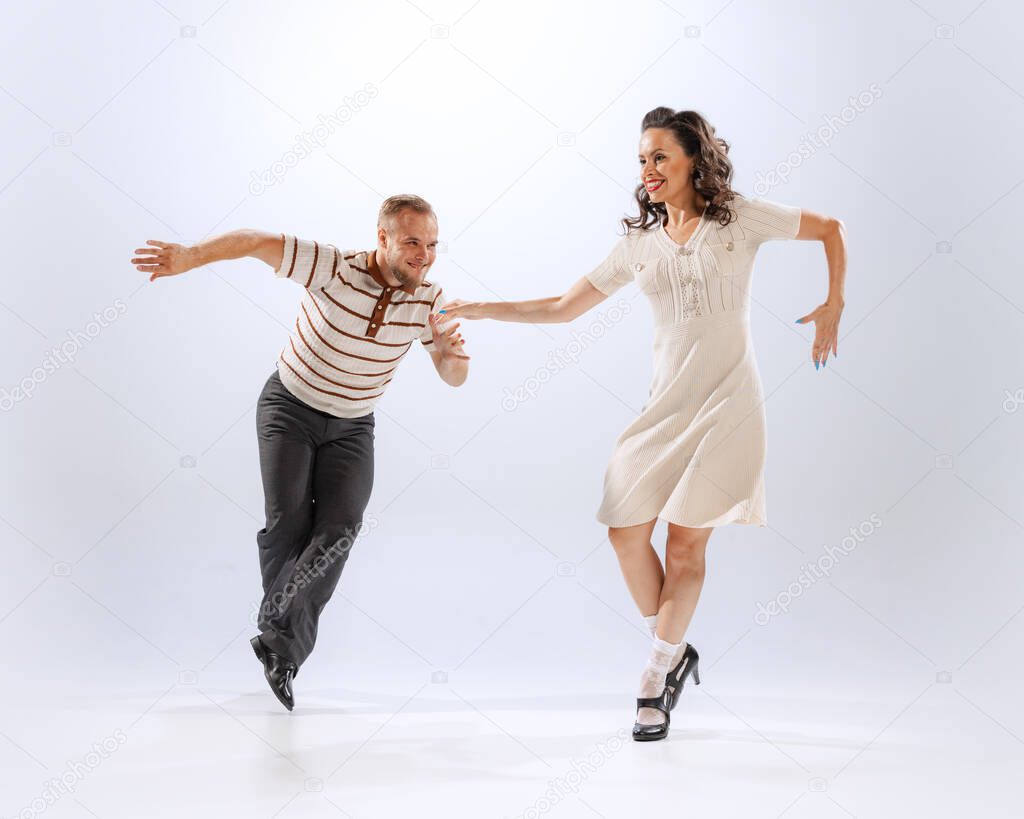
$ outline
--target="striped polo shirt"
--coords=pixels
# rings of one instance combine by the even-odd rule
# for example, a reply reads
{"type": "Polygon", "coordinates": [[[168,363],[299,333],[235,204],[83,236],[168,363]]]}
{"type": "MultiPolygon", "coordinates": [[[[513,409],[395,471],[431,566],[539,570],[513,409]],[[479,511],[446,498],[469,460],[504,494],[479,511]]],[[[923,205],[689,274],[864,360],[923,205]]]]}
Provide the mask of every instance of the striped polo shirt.
{"type": "Polygon", "coordinates": [[[367,251],[340,251],[331,245],[283,234],[285,252],[275,276],[294,280],[305,288],[295,326],[279,357],[278,370],[282,382],[291,393],[310,406],[338,417],[353,418],[370,413],[416,338],[429,352],[434,346],[428,317],[437,304],[442,291],[438,284],[425,281],[414,287],[394,287],[386,283],[377,270],[370,271],[367,251]]]}

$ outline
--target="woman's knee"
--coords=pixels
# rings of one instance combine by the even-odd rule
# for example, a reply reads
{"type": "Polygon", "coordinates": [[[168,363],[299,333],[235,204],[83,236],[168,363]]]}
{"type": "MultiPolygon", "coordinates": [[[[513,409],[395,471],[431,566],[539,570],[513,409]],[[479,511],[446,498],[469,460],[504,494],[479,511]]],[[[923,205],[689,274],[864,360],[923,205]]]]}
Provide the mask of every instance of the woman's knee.
{"type": "Polygon", "coordinates": [[[666,544],[666,575],[680,577],[685,576],[703,578],[705,571],[705,558],[707,539],[707,535],[699,530],[688,529],[684,527],[670,527],[669,535],[666,544]]]}
{"type": "Polygon", "coordinates": [[[608,538],[619,557],[636,554],[650,548],[650,538],[653,527],[653,523],[626,527],[608,527],[608,538]]]}

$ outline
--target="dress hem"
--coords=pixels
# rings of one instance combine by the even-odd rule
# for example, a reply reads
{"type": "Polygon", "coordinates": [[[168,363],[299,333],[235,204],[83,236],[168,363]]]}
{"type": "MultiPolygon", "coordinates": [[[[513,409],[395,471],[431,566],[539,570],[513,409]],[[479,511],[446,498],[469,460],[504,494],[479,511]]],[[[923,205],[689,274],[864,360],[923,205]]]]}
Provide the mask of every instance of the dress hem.
{"type": "MultiPolygon", "coordinates": [[[[659,514],[654,520],[661,520],[671,524],[691,528],[714,528],[730,524],[743,525],[750,525],[762,527],[767,527],[767,519],[749,518],[745,519],[740,516],[730,518],[722,521],[699,524],[685,523],[670,519],[659,514]]],[[[651,519],[637,521],[633,523],[626,523],[622,524],[610,523],[597,516],[596,520],[600,523],[611,528],[625,528],[650,522],[651,519]]]]}

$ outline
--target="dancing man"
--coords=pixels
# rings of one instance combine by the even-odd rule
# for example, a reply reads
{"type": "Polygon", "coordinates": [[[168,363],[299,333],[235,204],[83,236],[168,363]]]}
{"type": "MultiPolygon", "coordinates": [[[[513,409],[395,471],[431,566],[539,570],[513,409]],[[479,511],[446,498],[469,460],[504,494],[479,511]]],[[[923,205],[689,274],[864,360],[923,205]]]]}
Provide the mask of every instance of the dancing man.
{"type": "Polygon", "coordinates": [[[191,246],[147,240],[148,247],[136,249],[132,263],[155,279],[175,275],[216,261],[251,256],[272,266],[276,276],[292,280],[305,288],[295,327],[259,397],[256,421],[267,525],[257,533],[264,596],[259,611],[259,634],[250,641],[273,693],[289,711],[295,706],[291,682],[315,645],[319,616],[332,594],[357,534],[371,493],[374,471],[374,407],[416,338],[426,348],[441,379],[454,388],[468,377],[468,360],[457,323],[447,326],[434,311],[442,289],[425,278],[436,257],[437,221],[432,207],[418,195],[399,195],[386,199],[379,210],[376,249],[341,251],[330,245],[277,233],[239,229],[191,246]]]}

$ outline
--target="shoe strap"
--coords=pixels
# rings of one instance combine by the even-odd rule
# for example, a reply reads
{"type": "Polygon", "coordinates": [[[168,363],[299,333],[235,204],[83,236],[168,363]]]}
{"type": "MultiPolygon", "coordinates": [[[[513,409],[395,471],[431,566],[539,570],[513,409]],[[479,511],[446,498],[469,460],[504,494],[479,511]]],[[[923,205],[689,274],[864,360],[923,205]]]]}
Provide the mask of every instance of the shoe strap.
{"type": "Polygon", "coordinates": [[[699,660],[699,656],[694,648],[688,644],[686,649],[676,666],[670,670],[667,676],[667,680],[672,680],[673,682],[668,684],[673,686],[678,679],[679,674],[685,665],[685,672],[688,674],[692,673],[692,669],[695,664],[699,660]]]}
{"type": "Polygon", "coordinates": [[[637,698],[637,708],[644,708],[644,707],[656,709],[667,715],[668,711],[665,707],[663,699],[663,696],[654,697],[637,698]]]}

